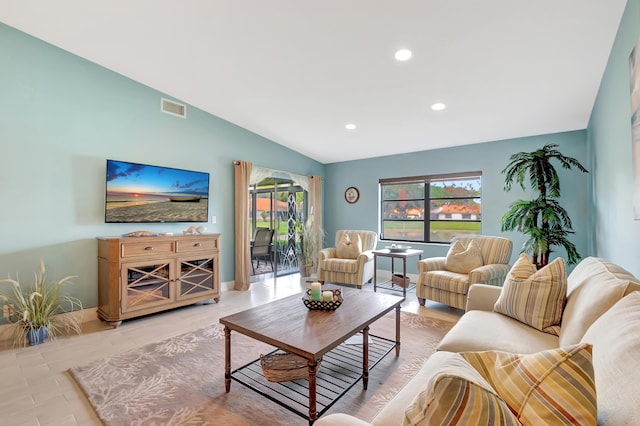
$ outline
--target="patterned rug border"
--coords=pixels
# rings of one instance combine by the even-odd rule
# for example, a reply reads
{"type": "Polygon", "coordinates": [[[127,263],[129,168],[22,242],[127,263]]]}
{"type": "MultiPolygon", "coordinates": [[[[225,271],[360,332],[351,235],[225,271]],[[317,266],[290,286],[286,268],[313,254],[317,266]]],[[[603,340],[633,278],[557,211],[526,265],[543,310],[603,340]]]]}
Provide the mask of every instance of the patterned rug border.
{"type": "MultiPolygon", "coordinates": [[[[176,425],[194,425],[221,424],[237,425],[260,424],[308,424],[305,420],[237,383],[232,384],[232,390],[228,395],[224,391],[224,330],[220,323],[210,325],[133,349],[80,366],[69,369],[69,373],[77,383],[99,418],[106,426],[167,424],[176,425]]],[[[356,390],[357,385],[338,401],[328,412],[348,412],[364,420],[370,420],[408,381],[435,350],[436,345],[455,322],[444,319],[401,311],[401,338],[402,346],[400,360],[389,354],[374,371],[386,368],[382,374],[372,375],[369,388],[366,392],[356,390]]],[[[234,332],[232,343],[234,350],[233,369],[255,359],[259,353],[265,353],[273,347],[234,332]]],[[[376,330],[394,329],[395,313],[391,312],[372,325],[372,333],[376,330]]]]}

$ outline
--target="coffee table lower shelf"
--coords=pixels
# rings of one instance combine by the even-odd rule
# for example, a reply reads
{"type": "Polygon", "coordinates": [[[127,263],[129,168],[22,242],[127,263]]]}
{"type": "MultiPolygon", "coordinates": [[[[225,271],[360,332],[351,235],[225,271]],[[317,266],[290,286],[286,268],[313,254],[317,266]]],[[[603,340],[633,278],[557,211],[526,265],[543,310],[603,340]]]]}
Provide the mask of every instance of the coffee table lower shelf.
{"type": "MultiPolygon", "coordinates": [[[[363,377],[363,365],[362,344],[349,344],[343,343],[323,356],[322,362],[316,377],[317,387],[316,393],[317,419],[324,413],[363,377]]],[[[238,382],[296,414],[308,420],[309,406],[308,380],[304,379],[276,383],[267,381],[263,373],[258,359],[231,372],[232,379],[238,382]]],[[[395,341],[369,334],[369,370],[373,369],[384,357],[396,347],[395,341]]],[[[363,338],[360,333],[358,337],[363,338]]]]}

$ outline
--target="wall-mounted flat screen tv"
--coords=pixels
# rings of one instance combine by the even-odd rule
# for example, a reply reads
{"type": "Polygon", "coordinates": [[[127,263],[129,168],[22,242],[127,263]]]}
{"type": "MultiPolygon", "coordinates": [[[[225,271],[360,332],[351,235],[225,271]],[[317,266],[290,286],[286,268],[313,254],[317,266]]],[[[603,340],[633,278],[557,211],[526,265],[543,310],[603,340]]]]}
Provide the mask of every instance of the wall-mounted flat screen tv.
{"type": "Polygon", "coordinates": [[[105,223],[196,222],[207,222],[208,214],[209,182],[209,173],[119,161],[107,160],[106,173],[105,223]]]}

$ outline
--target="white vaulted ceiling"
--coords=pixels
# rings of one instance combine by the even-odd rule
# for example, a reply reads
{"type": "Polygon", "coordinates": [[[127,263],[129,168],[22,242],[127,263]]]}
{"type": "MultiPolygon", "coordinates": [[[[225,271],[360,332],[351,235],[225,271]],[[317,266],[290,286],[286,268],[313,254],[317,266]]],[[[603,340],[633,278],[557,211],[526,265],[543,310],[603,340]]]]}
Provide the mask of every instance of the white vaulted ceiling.
{"type": "Polygon", "coordinates": [[[98,1],[76,0],[0,0],[0,21],[324,163],[342,161],[586,128],[598,89],[627,0],[487,0],[483,1],[403,0],[326,0],[314,2],[299,0],[134,0],[98,1]],[[412,50],[414,56],[406,62],[395,61],[394,52],[402,47],[412,50]],[[444,111],[433,111],[430,106],[438,101],[448,105],[444,111]],[[349,122],[357,126],[353,131],[344,128],[349,122]]]}

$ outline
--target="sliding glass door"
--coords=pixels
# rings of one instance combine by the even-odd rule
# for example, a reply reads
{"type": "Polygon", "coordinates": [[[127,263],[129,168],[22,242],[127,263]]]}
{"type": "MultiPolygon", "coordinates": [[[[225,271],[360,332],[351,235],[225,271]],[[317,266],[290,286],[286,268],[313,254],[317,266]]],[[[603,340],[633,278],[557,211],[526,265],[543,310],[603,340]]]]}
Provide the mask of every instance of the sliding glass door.
{"type": "MultiPolygon", "coordinates": [[[[298,262],[299,244],[298,231],[301,225],[306,219],[307,203],[305,191],[293,181],[289,180],[270,177],[251,187],[249,194],[250,235],[254,235],[257,228],[266,228],[274,230],[273,248],[272,253],[275,275],[280,276],[298,272],[299,268],[298,262]]],[[[260,268],[256,269],[254,260],[254,269],[256,274],[270,272],[270,264],[268,269],[260,268]]]]}

